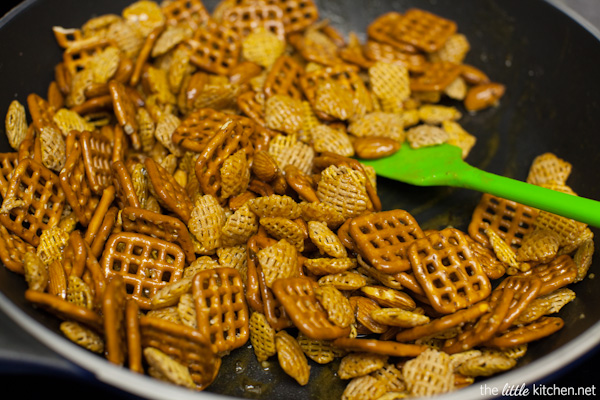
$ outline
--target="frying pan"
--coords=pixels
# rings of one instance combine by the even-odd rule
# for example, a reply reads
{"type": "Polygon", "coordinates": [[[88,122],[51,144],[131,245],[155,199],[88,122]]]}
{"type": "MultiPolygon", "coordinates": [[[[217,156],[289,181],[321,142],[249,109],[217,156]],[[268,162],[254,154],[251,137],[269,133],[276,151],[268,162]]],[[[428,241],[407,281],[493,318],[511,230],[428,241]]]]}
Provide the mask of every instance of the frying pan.
{"type": "MultiPolygon", "coordinates": [[[[473,115],[466,113],[461,121],[466,130],[477,136],[477,144],[468,159],[471,164],[494,173],[524,180],[533,157],[550,151],[574,164],[568,184],[582,196],[600,200],[600,187],[593,172],[600,163],[600,145],[595,137],[600,121],[600,88],[596,67],[600,59],[600,33],[556,2],[508,0],[398,0],[390,1],[330,0],[317,2],[323,18],[327,18],[344,34],[354,31],[364,36],[368,23],[381,14],[390,10],[402,11],[415,6],[456,21],[460,31],[468,36],[472,49],[465,62],[481,68],[494,80],[506,84],[507,92],[499,106],[473,115]]],[[[0,267],[0,328],[17,339],[1,342],[2,371],[65,375],[93,386],[99,382],[131,398],[219,399],[229,397],[307,399],[338,399],[346,384],[333,375],[337,364],[321,367],[313,363],[309,386],[301,387],[283,373],[275,361],[265,370],[256,362],[251,347],[242,347],[225,358],[217,379],[206,392],[192,392],[132,373],[84,350],[64,339],[58,328],[59,320],[33,307],[24,300],[26,284],[22,277],[0,267]]],[[[131,1],[115,0],[98,2],[75,0],[26,0],[0,21],[0,113],[5,113],[10,102],[15,98],[25,104],[28,93],[45,94],[61,53],[51,33],[51,26],[79,27],[90,17],[110,12],[118,13],[131,1]]],[[[571,286],[578,296],[558,314],[565,320],[565,328],[550,337],[531,344],[527,354],[513,371],[482,381],[488,387],[501,389],[506,385],[530,385],[556,378],[575,362],[592,353],[600,341],[600,293],[592,278],[571,286]]],[[[385,209],[402,208],[412,213],[424,229],[454,226],[464,230],[481,195],[465,190],[446,188],[418,188],[380,178],[378,188],[385,209]]],[[[470,387],[441,397],[445,399],[485,398],[491,395],[477,383],[470,387]]],[[[0,152],[10,150],[1,127],[0,152]]],[[[598,265],[592,265],[590,272],[598,275],[598,265]]],[[[207,8],[212,9],[216,1],[206,1],[207,8]]]]}

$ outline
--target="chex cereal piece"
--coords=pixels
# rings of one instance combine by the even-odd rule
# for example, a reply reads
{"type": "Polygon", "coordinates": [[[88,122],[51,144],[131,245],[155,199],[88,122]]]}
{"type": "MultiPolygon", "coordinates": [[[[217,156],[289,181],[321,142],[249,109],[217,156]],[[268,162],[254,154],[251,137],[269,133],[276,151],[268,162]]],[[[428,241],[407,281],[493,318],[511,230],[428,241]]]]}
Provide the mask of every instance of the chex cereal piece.
{"type": "Polygon", "coordinates": [[[436,126],[428,124],[422,124],[411,128],[406,131],[406,139],[412,148],[418,148],[437,145],[447,142],[449,137],[446,131],[436,126]]]}
{"type": "Polygon", "coordinates": [[[430,321],[429,317],[425,315],[413,312],[400,308],[391,308],[387,307],[371,311],[371,316],[376,322],[390,326],[395,326],[405,328],[410,328],[415,326],[424,325],[430,321]]]}
{"type": "Polygon", "coordinates": [[[516,253],[511,246],[504,241],[497,232],[489,228],[484,231],[488,237],[489,242],[497,258],[508,266],[507,272],[510,274],[514,274],[513,271],[524,270],[528,268],[528,264],[522,264],[517,261],[516,253]]]}
{"type": "Polygon", "coordinates": [[[404,126],[402,116],[398,114],[379,111],[374,111],[364,115],[361,117],[351,121],[348,127],[348,132],[357,137],[383,137],[392,139],[402,143],[405,138],[404,126]]]}
{"type": "Polygon", "coordinates": [[[313,163],[315,155],[315,150],[309,145],[300,141],[296,135],[289,135],[277,134],[269,143],[268,152],[275,160],[279,168],[285,169],[288,165],[292,165],[298,168],[302,173],[309,174],[312,172],[313,163]]]}
{"type": "Polygon", "coordinates": [[[529,303],[526,309],[522,311],[514,322],[515,325],[522,325],[536,320],[542,316],[557,313],[564,306],[576,298],[576,294],[569,288],[564,287],[546,295],[538,297],[529,303]]]}
{"type": "Polygon", "coordinates": [[[407,342],[416,340],[422,338],[436,335],[457,327],[461,327],[467,323],[474,321],[490,309],[488,302],[480,302],[473,305],[468,308],[457,311],[454,313],[445,315],[439,318],[431,320],[429,323],[425,324],[401,331],[396,336],[396,340],[400,342],[407,342]]]}
{"type": "Polygon", "coordinates": [[[467,132],[458,122],[454,121],[442,121],[442,129],[448,134],[448,138],[447,143],[458,146],[462,149],[461,155],[464,160],[467,157],[476,142],[476,137],[467,132]]]}
{"type": "Polygon", "coordinates": [[[50,228],[42,230],[37,248],[37,254],[43,262],[44,262],[48,265],[56,260],[62,261],[64,249],[69,241],[70,237],[68,233],[63,229],[57,226],[54,226],[50,228]]]}
{"type": "Polygon", "coordinates": [[[280,217],[264,217],[259,220],[260,225],[265,228],[268,234],[278,240],[283,239],[295,246],[298,251],[300,252],[304,251],[305,232],[301,225],[295,221],[288,218],[280,217]]]}
{"type": "Polygon", "coordinates": [[[585,223],[580,222],[542,210],[540,210],[534,221],[534,226],[539,229],[548,229],[557,233],[560,239],[560,246],[565,247],[571,245],[577,241],[587,227],[585,223]]]}
{"type": "Polygon", "coordinates": [[[573,257],[575,263],[577,267],[577,271],[576,282],[583,280],[587,275],[589,268],[591,264],[595,246],[592,239],[586,239],[577,249],[573,257]]]}
{"type": "Polygon", "coordinates": [[[298,343],[307,357],[319,364],[327,364],[332,362],[337,358],[343,356],[345,352],[333,346],[331,341],[325,340],[318,340],[309,338],[300,332],[299,332],[296,339],[298,343]]]}
{"type": "Polygon", "coordinates": [[[407,294],[401,291],[388,287],[377,285],[366,285],[361,288],[361,292],[367,297],[376,301],[380,306],[384,307],[401,308],[410,311],[414,310],[416,308],[416,304],[412,298],[407,294]]]}
{"type": "Polygon", "coordinates": [[[544,153],[544,154],[537,156],[531,164],[526,181],[533,184],[540,185],[549,182],[565,183],[570,175],[573,166],[568,162],[558,157],[553,153],[544,153]]]}
{"type": "Polygon", "coordinates": [[[222,241],[224,246],[231,246],[245,243],[259,230],[258,216],[251,210],[246,202],[244,205],[239,208],[231,215],[226,220],[222,227],[222,241]]]}
{"type": "Polygon", "coordinates": [[[276,297],[282,304],[291,320],[297,328],[309,338],[321,340],[330,340],[339,337],[345,336],[350,332],[350,327],[342,328],[337,326],[329,320],[326,312],[317,300],[314,291],[318,284],[310,279],[303,277],[288,278],[278,279],[273,282],[272,290],[276,297]]]}
{"type": "Polygon", "coordinates": [[[410,97],[410,91],[409,74],[408,70],[405,66],[381,61],[376,61],[368,70],[372,91],[380,100],[396,100],[400,104],[410,97]]]}
{"type": "Polygon", "coordinates": [[[394,210],[390,211],[383,211],[353,218],[348,232],[356,244],[357,250],[365,260],[379,271],[390,273],[410,270],[410,264],[406,256],[406,248],[415,240],[423,237],[424,235],[416,220],[407,212],[403,210],[394,210]]]}
{"type": "Polygon", "coordinates": [[[491,293],[491,285],[478,260],[471,250],[462,232],[453,228],[447,228],[415,241],[407,248],[407,254],[416,278],[424,290],[429,301],[436,311],[447,314],[468,306],[486,298],[491,293]]]}
{"type": "Polygon", "coordinates": [[[49,279],[48,276],[48,268],[46,264],[37,254],[35,251],[28,251],[23,256],[22,266],[24,277],[29,289],[37,291],[44,292],[47,288],[49,279]]]}
{"type": "Polygon", "coordinates": [[[344,165],[341,166],[331,165],[321,172],[321,179],[317,185],[317,195],[321,201],[332,205],[346,218],[354,217],[361,214],[368,209],[370,200],[365,186],[366,182],[364,175],[362,173],[344,165]]]}
{"type": "Polygon", "coordinates": [[[148,374],[157,379],[188,388],[195,389],[196,385],[192,379],[188,368],[175,360],[156,348],[150,347],[146,347],[143,351],[144,356],[149,366],[148,374]]]}
{"type": "Polygon", "coordinates": [[[193,52],[190,55],[190,61],[201,69],[220,75],[227,75],[230,70],[237,64],[240,52],[240,39],[236,32],[232,29],[226,26],[222,25],[211,19],[207,23],[196,30],[193,38],[186,42],[193,52]]]}
{"type": "Polygon", "coordinates": [[[196,252],[202,254],[212,254],[222,243],[221,233],[225,222],[225,209],[220,205],[215,197],[209,194],[206,194],[197,198],[191,211],[187,226],[190,232],[197,241],[196,252]]]}
{"type": "Polygon", "coordinates": [[[412,92],[434,92],[443,90],[455,80],[460,75],[461,71],[460,65],[444,61],[435,62],[429,63],[422,73],[411,79],[410,86],[412,92]]]}
{"type": "MultiPolygon", "coordinates": [[[[32,255],[37,253],[35,247],[24,241],[19,237],[7,230],[3,224],[0,224],[0,259],[5,266],[12,271],[21,274],[26,274],[25,263],[26,255],[31,253],[32,255]]],[[[39,281],[43,282],[44,278],[39,281]]]]}
{"type": "MultiPolygon", "coordinates": [[[[157,57],[166,54],[178,45],[193,36],[193,31],[188,25],[170,25],[165,27],[164,27],[153,43],[150,55],[153,57],[157,57]]],[[[181,45],[180,49],[185,49],[185,47],[181,45]]]]}
{"type": "Polygon", "coordinates": [[[106,356],[109,361],[117,365],[124,365],[127,353],[126,333],[125,312],[125,307],[127,295],[125,280],[119,275],[114,275],[108,281],[103,295],[102,310],[104,321],[104,329],[106,344],[106,356]]]}
{"type": "Polygon", "coordinates": [[[202,390],[209,386],[217,376],[221,363],[221,359],[214,352],[207,338],[194,328],[149,316],[140,316],[140,322],[141,341],[144,348],[153,347],[161,351],[188,368],[197,390],[202,390]]]}
{"type": "Polygon", "coordinates": [[[90,131],[94,129],[94,126],[86,121],[85,119],[76,112],[72,110],[66,108],[62,108],[57,110],[53,116],[53,120],[59,128],[62,133],[65,137],[73,130],[84,131],[90,131]]]}
{"type": "Polygon", "coordinates": [[[340,379],[352,379],[360,376],[364,376],[383,368],[389,357],[385,355],[361,352],[353,352],[343,357],[338,368],[338,375],[340,379]]]}
{"type": "Polygon", "coordinates": [[[50,126],[46,126],[41,129],[40,137],[39,135],[41,154],[41,160],[44,166],[54,171],[60,171],[64,166],[66,158],[66,147],[64,139],[60,131],[50,126]]]}
{"type": "Polygon", "coordinates": [[[247,189],[250,179],[250,170],[249,161],[246,155],[245,149],[241,149],[236,152],[225,159],[220,171],[221,181],[221,196],[224,198],[229,198],[240,194],[247,189]]]}
{"type": "Polygon", "coordinates": [[[473,213],[471,221],[468,228],[469,235],[476,241],[487,247],[492,248],[485,232],[488,228],[492,230],[502,237],[504,241],[516,250],[520,247],[522,239],[528,232],[533,231],[535,227],[534,223],[538,214],[538,210],[515,202],[487,194],[483,194],[479,203],[473,213]]]}
{"type": "Polygon", "coordinates": [[[561,318],[544,316],[526,325],[518,326],[500,334],[485,342],[485,346],[504,348],[517,346],[537,340],[550,335],[559,330],[564,326],[564,322],[561,318]]]}
{"type": "Polygon", "coordinates": [[[299,269],[297,257],[298,252],[295,246],[285,239],[282,239],[277,242],[258,251],[257,258],[265,277],[267,287],[272,288],[275,281],[279,279],[296,277],[299,273],[299,269]]]}
{"type": "Polygon", "coordinates": [[[453,389],[454,385],[454,374],[450,367],[450,357],[443,352],[433,349],[427,349],[415,358],[406,362],[402,369],[402,373],[409,391],[413,396],[429,396],[444,393],[453,389]]]}
{"type": "Polygon", "coordinates": [[[193,205],[191,200],[185,189],[176,182],[172,175],[168,173],[166,169],[149,157],[144,160],[144,162],[150,183],[149,189],[153,196],[156,197],[160,204],[164,207],[177,215],[182,221],[187,223],[189,221],[193,205]]]}
{"type": "Polygon", "coordinates": [[[101,335],[86,327],[74,321],[65,321],[60,324],[60,330],[69,340],[88,350],[98,354],[104,354],[104,341],[101,335]]]}
{"type": "Polygon", "coordinates": [[[102,268],[105,274],[109,278],[114,275],[122,275],[128,290],[129,296],[137,300],[141,308],[148,309],[151,305],[151,298],[158,290],[169,283],[181,279],[185,262],[185,255],[179,246],[163,240],[129,232],[121,232],[110,236],[105,246],[101,261],[102,268]]]}
{"type": "Polygon", "coordinates": [[[321,276],[318,280],[319,285],[331,285],[339,290],[350,291],[356,290],[365,285],[368,281],[366,277],[360,274],[353,270],[347,270],[342,272],[332,273],[327,275],[321,276]]]}
{"type": "Polygon", "coordinates": [[[301,217],[306,221],[317,221],[325,223],[330,229],[338,229],[345,221],[340,213],[330,204],[320,202],[316,196],[316,191],[311,190],[314,194],[316,201],[312,202],[305,201],[301,201],[299,205],[301,209],[301,217]]]}
{"type": "Polygon", "coordinates": [[[434,125],[439,125],[446,121],[454,121],[460,119],[462,116],[461,112],[455,107],[433,104],[427,104],[418,108],[419,116],[420,120],[427,124],[434,125]]]}
{"type": "Polygon", "coordinates": [[[334,80],[328,79],[316,81],[316,86],[314,92],[314,96],[312,104],[316,114],[329,116],[331,119],[344,121],[352,118],[354,114],[354,94],[351,89],[334,80]]]}
{"type": "Polygon", "coordinates": [[[349,300],[337,289],[331,285],[320,285],[313,290],[316,298],[326,311],[329,319],[331,321],[336,325],[343,328],[347,327],[354,322],[354,314],[349,300]]]}
{"type": "Polygon", "coordinates": [[[296,380],[302,386],[307,384],[310,376],[310,367],[302,350],[296,339],[289,334],[284,330],[280,330],[275,336],[275,342],[279,364],[286,374],[287,374],[296,380]]]}
{"type": "Polygon", "coordinates": [[[265,361],[272,356],[276,354],[275,339],[276,332],[269,324],[264,314],[254,311],[251,315],[249,321],[250,340],[255,354],[259,362],[265,361]]]}
{"type": "Polygon", "coordinates": [[[154,133],[156,139],[159,142],[173,154],[178,157],[181,157],[183,154],[183,149],[181,148],[173,141],[172,137],[174,132],[180,125],[181,121],[176,115],[169,113],[165,113],[157,122],[154,133]]]}
{"type": "Polygon", "coordinates": [[[257,27],[255,29],[242,39],[241,46],[242,47],[241,54],[244,59],[255,63],[267,69],[271,67],[275,62],[285,51],[285,41],[273,32],[263,27],[257,27]]]}
{"type": "Polygon", "coordinates": [[[545,263],[549,262],[557,255],[560,244],[560,237],[556,232],[546,229],[537,229],[524,236],[521,246],[517,252],[517,261],[521,262],[532,261],[535,263],[545,263]]]}
{"type": "Polygon", "coordinates": [[[303,266],[313,274],[318,276],[329,275],[333,275],[356,268],[357,264],[356,259],[347,257],[339,258],[312,258],[304,260],[303,266]]]}
{"type": "Polygon", "coordinates": [[[240,274],[244,285],[247,281],[247,267],[248,253],[246,243],[241,245],[221,247],[216,251],[219,265],[223,267],[235,268],[240,274]]]}
{"type": "Polygon", "coordinates": [[[228,352],[245,344],[249,337],[249,314],[240,274],[237,270],[230,268],[216,268],[216,269],[200,271],[194,276],[192,290],[195,301],[197,315],[198,329],[205,337],[209,338],[216,353],[228,352]]]}
{"type": "Polygon", "coordinates": [[[103,332],[103,319],[97,312],[74,304],[58,296],[52,294],[31,289],[25,290],[25,299],[34,305],[44,309],[64,321],[75,321],[99,333],[103,332]]]}
{"type": "Polygon", "coordinates": [[[311,130],[311,134],[313,137],[313,147],[318,153],[327,152],[333,152],[348,157],[354,156],[354,147],[349,136],[344,130],[336,129],[324,124],[319,124],[311,130]]]}
{"type": "Polygon", "coordinates": [[[254,150],[252,143],[245,134],[246,132],[242,123],[235,120],[231,120],[224,124],[214,136],[208,142],[198,157],[195,166],[195,172],[202,190],[204,194],[210,194],[221,200],[222,196],[222,181],[220,171],[223,164],[227,158],[235,153],[240,149],[244,149],[247,157],[252,157],[254,150]]]}
{"type": "Polygon", "coordinates": [[[10,104],[5,119],[5,129],[9,144],[14,150],[18,150],[20,145],[26,137],[28,129],[28,125],[25,107],[17,100],[13,100],[10,104]]]}
{"type": "Polygon", "coordinates": [[[490,376],[513,368],[516,364],[516,360],[503,355],[501,353],[489,352],[483,352],[478,356],[476,356],[464,361],[457,369],[457,372],[463,375],[476,377],[479,376],[490,376]]]}
{"type": "Polygon", "coordinates": [[[463,62],[466,55],[470,49],[470,44],[466,36],[460,33],[455,33],[448,37],[442,46],[434,52],[428,54],[429,61],[447,61],[459,64],[463,62]]]}
{"type": "Polygon", "coordinates": [[[347,251],[338,237],[327,225],[326,223],[318,221],[308,221],[308,231],[310,239],[318,248],[321,254],[325,254],[332,257],[341,258],[347,256],[347,251]]]}
{"type": "Polygon", "coordinates": [[[385,382],[378,379],[370,375],[366,375],[358,377],[352,379],[345,388],[341,398],[344,400],[378,399],[387,392],[385,382]]]}
{"type": "Polygon", "coordinates": [[[2,197],[6,197],[6,192],[8,188],[10,178],[19,160],[18,153],[12,152],[8,153],[0,153],[0,194],[2,197]]]}
{"type": "Polygon", "coordinates": [[[9,210],[5,213],[0,214],[0,222],[9,230],[31,245],[38,246],[40,239],[40,233],[45,229],[52,227],[58,223],[62,214],[65,203],[65,195],[58,178],[52,171],[40,164],[30,159],[26,159],[19,162],[12,175],[9,184],[3,203],[3,208],[8,199],[18,200],[20,206],[9,210]]]}
{"type": "Polygon", "coordinates": [[[158,290],[156,292],[151,298],[151,305],[153,309],[172,306],[177,304],[181,297],[183,295],[191,291],[192,283],[192,277],[188,276],[184,276],[182,279],[164,286],[158,290]]]}
{"type": "Polygon", "coordinates": [[[334,40],[327,35],[324,31],[315,27],[311,27],[302,34],[298,34],[290,35],[288,39],[289,42],[304,59],[310,62],[323,65],[333,65],[340,62],[340,57],[338,57],[338,47],[334,40]]]}
{"type": "Polygon", "coordinates": [[[297,203],[290,196],[273,194],[269,196],[263,196],[252,199],[247,202],[249,209],[259,217],[261,218],[268,217],[283,217],[293,219],[299,218],[301,211],[297,203]]]}
{"type": "Polygon", "coordinates": [[[372,339],[365,339],[341,337],[342,338],[335,339],[333,343],[336,346],[352,352],[367,352],[381,355],[385,355],[395,357],[415,357],[417,356],[427,349],[427,346],[412,344],[406,344],[393,341],[387,341],[372,339]]]}
{"type": "Polygon", "coordinates": [[[271,129],[283,132],[289,134],[298,133],[302,127],[302,123],[303,119],[302,115],[302,105],[301,101],[287,95],[281,94],[274,94],[266,99],[264,109],[266,126],[271,129]]]}

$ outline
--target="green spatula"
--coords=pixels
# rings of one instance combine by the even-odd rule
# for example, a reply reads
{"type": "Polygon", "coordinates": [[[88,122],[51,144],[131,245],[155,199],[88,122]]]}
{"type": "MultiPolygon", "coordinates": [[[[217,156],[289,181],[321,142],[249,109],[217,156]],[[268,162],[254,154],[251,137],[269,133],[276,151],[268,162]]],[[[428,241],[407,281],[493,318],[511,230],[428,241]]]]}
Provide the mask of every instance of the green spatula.
{"type": "Polygon", "coordinates": [[[390,156],[374,160],[360,160],[363,164],[372,166],[378,175],[391,179],[419,186],[448,186],[466,188],[487,193],[582,222],[595,227],[600,227],[600,202],[586,198],[567,194],[487,172],[472,166],[462,160],[460,147],[447,144],[413,149],[405,142],[397,152],[390,156]]]}

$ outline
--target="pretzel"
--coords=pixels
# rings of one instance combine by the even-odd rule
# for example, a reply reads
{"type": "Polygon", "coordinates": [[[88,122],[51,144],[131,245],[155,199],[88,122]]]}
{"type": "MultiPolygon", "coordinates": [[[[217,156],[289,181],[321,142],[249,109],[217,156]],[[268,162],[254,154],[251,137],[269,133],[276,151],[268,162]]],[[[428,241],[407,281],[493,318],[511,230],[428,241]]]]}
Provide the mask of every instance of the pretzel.
{"type": "Polygon", "coordinates": [[[77,146],[66,160],[65,165],[59,176],[60,185],[65,194],[66,202],[70,205],[78,220],[83,226],[87,226],[99,201],[98,197],[93,193],[86,177],[85,168],[83,160],[81,148],[77,146]]]}
{"type": "Polygon", "coordinates": [[[184,252],[186,256],[186,261],[191,264],[196,258],[194,250],[194,245],[188,229],[182,221],[177,218],[134,207],[126,207],[121,211],[121,216],[123,223],[123,230],[127,232],[136,232],[144,235],[151,236],[170,242],[178,244],[184,252]]]}
{"type": "Polygon", "coordinates": [[[198,158],[195,165],[195,171],[202,190],[205,194],[211,194],[219,199],[221,198],[221,182],[220,169],[225,159],[240,149],[245,149],[247,157],[252,157],[254,150],[252,144],[244,134],[244,129],[241,124],[235,121],[230,121],[222,126],[217,133],[211,138],[198,158]]]}
{"type": "Polygon", "coordinates": [[[196,152],[201,152],[217,130],[227,122],[233,119],[233,115],[229,115],[211,108],[201,108],[190,113],[182,120],[180,125],[174,131],[172,137],[173,142],[185,149],[196,152]]]}
{"type": "Polygon", "coordinates": [[[162,287],[171,282],[175,282],[182,277],[185,255],[179,246],[162,240],[129,232],[121,232],[110,236],[107,242],[102,256],[101,265],[107,279],[117,274],[122,276],[128,288],[128,295],[137,301],[142,309],[149,309],[151,305],[151,297],[162,287]]]}
{"type": "Polygon", "coordinates": [[[501,277],[505,274],[506,270],[505,264],[497,258],[493,250],[486,247],[469,236],[467,234],[466,238],[470,248],[478,259],[485,274],[491,280],[497,279],[501,277]]]}
{"type": "Polygon", "coordinates": [[[109,186],[102,195],[96,207],[85,232],[84,239],[89,244],[93,243],[99,233],[105,225],[107,214],[115,197],[115,190],[114,186],[109,186]]]}
{"type": "Polygon", "coordinates": [[[493,291],[489,299],[492,304],[498,301],[499,297],[504,296],[504,291],[509,290],[513,297],[509,308],[501,324],[497,330],[501,332],[509,328],[539,294],[542,284],[541,280],[534,276],[522,277],[516,276],[512,276],[503,280],[493,291]]]}
{"type": "Polygon", "coordinates": [[[111,80],[109,83],[109,88],[113,104],[114,111],[120,125],[123,129],[125,133],[131,137],[136,133],[138,128],[136,116],[136,106],[130,97],[124,84],[115,80],[111,80]]]}
{"type": "Polygon", "coordinates": [[[442,91],[452,83],[461,73],[461,68],[459,64],[443,61],[431,62],[426,66],[421,74],[411,77],[410,84],[411,91],[415,92],[442,91]]]}
{"type": "Polygon", "coordinates": [[[538,296],[546,295],[575,281],[577,276],[577,267],[572,257],[568,255],[560,255],[549,263],[545,264],[540,264],[533,267],[528,271],[518,274],[521,276],[529,276],[538,278],[543,282],[539,291],[538,296]]]}
{"type": "Polygon", "coordinates": [[[9,185],[10,177],[15,168],[18,163],[18,153],[14,152],[9,153],[0,153],[0,195],[4,198],[9,185]]]}
{"type": "Polygon", "coordinates": [[[204,336],[196,329],[157,318],[148,316],[141,316],[139,322],[142,346],[156,348],[188,368],[197,390],[203,390],[213,382],[219,371],[221,364],[221,359],[214,352],[208,338],[204,336]]]}
{"type": "Polygon", "coordinates": [[[103,297],[102,310],[104,321],[104,329],[106,348],[106,356],[109,361],[117,365],[124,365],[127,353],[125,310],[127,296],[125,280],[119,275],[114,275],[109,280],[106,286],[103,297]]]}
{"type": "Polygon", "coordinates": [[[209,19],[209,14],[204,5],[200,0],[176,0],[164,4],[162,7],[162,12],[165,16],[166,23],[175,26],[185,23],[189,24],[192,29],[195,29],[209,19]]]}
{"type": "Polygon", "coordinates": [[[395,39],[412,45],[421,50],[431,53],[439,50],[455,32],[457,28],[456,24],[452,21],[443,18],[423,10],[413,8],[406,11],[393,28],[393,34],[395,39]]]}
{"type": "Polygon", "coordinates": [[[356,246],[358,253],[371,265],[381,272],[393,273],[410,270],[410,264],[406,255],[406,249],[414,240],[422,238],[424,234],[418,224],[410,214],[403,210],[393,210],[391,211],[383,211],[353,218],[349,228],[349,234],[356,246]]]}
{"type": "Polygon", "coordinates": [[[278,279],[273,282],[272,289],[277,299],[281,302],[289,317],[297,328],[305,334],[309,338],[321,340],[331,340],[342,336],[346,336],[350,331],[350,327],[342,328],[330,322],[325,311],[321,306],[315,296],[314,289],[319,285],[310,279],[303,277],[294,277],[290,278],[278,279]]]}
{"type": "Polygon", "coordinates": [[[200,271],[193,277],[192,290],[198,317],[197,321],[200,332],[211,341],[213,349],[216,353],[228,352],[245,344],[249,337],[249,315],[240,274],[237,270],[230,268],[216,268],[218,269],[200,271]]]}
{"type": "Polygon", "coordinates": [[[534,222],[538,214],[538,210],[512,201],[496,197],[485,193],[481,198],[479,203],[473,213],[471,221],[468,227],[468,233],[474,240],[491,249],[485,230],[489,228],[500,235],[503,239],[506,242],[516,250],[520,247],[522,237],[534,229],[534,222]]]}
{"type": "Polygon", "coordinates": [[[416,47],[406,42],[397,39],[394,30],[395,26],[401,22],[403,15],[397,12],[389,12],[381,15],[371,22],[367,28],[367,33],[368,37],[376,41],[390,45],[397,49],[406,53],[415,53],[418,51],[416,47]]]}
{"type": "Polygon", "coordinates": [[[265,99],[277,94],[290,96],[295,99],[301,100],[303,97],[302,87],[300,82],[304,72],[303,68],[289,55],[281,55],[271,68],[264,83],[263,92],[264,90],[265,99]]]}
{"type": "Polygon", "coordinates": [[[197,29],[192,39],[185,41],[191,50],[190,57],[190,61],[201,69],[220,75],[227,75],[231,69],[237,64],[240,51],[240,39],[236,32],[228,26],[221,25],[212,19],[209,19],[205,24],[197,29]]]}
{"type": "Polygon", "coordinates": [[[162,206],[174,213],[184,222],[188,222],[190,218],[190,214],[193,207],[193,203],[184,188],[179,185],[172,176],[166,170],[151,158],[146,158],[144,164],[151,184],[150,187],[151,192],[157,199],[162,206]]]}
{"type": "Polygon", "coordinates": [[[342,61],[338,55],[338,47],[334,40],[327,35],[322,29],[311,28],[306,30],[303,34],[297,33],[289,35],[288,40],[290,43],[301,56],[308,61],[323,65],[333,65],[342,61]]]}
{"type": "Polygon", "coordinates": [[[407,254],[416,278],[422,287],[429,301],[436,311],[447,314],[468,306],[486,298],[491,293],[491,285],[476,257],[471,251],[463,233],[453,228],[448,228],[415,241],[408,247],[407,254]]]}
{"type": "Polygon", "coordinates": [[[561,329],[564,325],[564,321],[558,317],[549,317],[545,316],[540,318],[537,320],[526,325],[516,327],[498,335],[485,342],[486,346],[502,348],[508,348],[524,344],[550,335],[561,329]]]}
{"type": "Polygon", "coordinates": [[[373,339],[364,339],[340,337],[333,341],[333,345],[352,352],[364,352],[395,357],[415,357],[417,356],[427,349],[427,346],[412,344],[408,344],[391,341],[385,341],[373,339]]]}
{"type": "Polygon", "coordinates": [[[266,0],[267,5],[273,5],[278,7],[283,11],[282,20],[286,35],[295,32],[301,31],[303,30],[315,22],[319,17],[318,9],[312,0],[302,0],[298,1],[284,0],[266,0]]]}
{"type": "Polygon", "coordinates": [[[40,307],[55,315],[62,320],[78,322],[90,328],[96,332],[103,332],[103,321],[101,316],[96,312],[81,306],[76,305],[58,296],[48,293],[30,289],[25,290],[25,299],[37,307],[40,307]]]}
{"type": "Polygon", "coordinates": [[[266,124],[264,117],[264,111],[263,109],[265,100],[264,99],[264,93],[252,90],[248,90],[238,95],[236,99],[236,103],[240,110],[244,114],[252,120],[257,124],[264,127],[266,124]]]}
{"type": "Polygon", "coordinates": [[[5,227],[28,243],[34,246],[38,245],[40,232],[59,223],[65,203],[65,195],[58,178],[52,171],[40,164],[30,159],[20,161],[14,170],[4,199],[4,203],[9,199],[17,199],[22,202],[20,207],[12,209],[6,213],[0,214],[0,221],[5,227]]]}

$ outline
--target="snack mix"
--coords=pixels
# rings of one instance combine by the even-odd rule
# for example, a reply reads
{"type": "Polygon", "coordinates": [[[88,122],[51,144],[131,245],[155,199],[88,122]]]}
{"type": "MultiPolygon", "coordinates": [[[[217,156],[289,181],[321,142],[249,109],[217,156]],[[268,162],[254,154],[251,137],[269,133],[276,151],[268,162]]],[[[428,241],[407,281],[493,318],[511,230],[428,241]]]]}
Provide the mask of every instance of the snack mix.
{"type": "MultiPolygon", "coordinates": [[[[567,285],[585,279],[594,249],[593,232],[584,224],[487,194],[483,195],[465,232],[450,226],[425,231],[406,210],[382,210],[375,171],[360,163],[360,159],[385,157],[404,144],[417,148],[446,142],[460,147],[465,158],[477,140],[461,126],[459,106],[472,113],[498,104],[505,88],[465,61],[470,44],[454,22],[420,9],[385,13],[370,23],[363,43],[353,31],[346,38],[321,16],[312,0],[222,0],[210,14],[200,0],[167,0],[160,3],[141,0],[114,14],[95,16],[79,28],[54,27],[53,32],[63,55],[46,94],[29,93],[25,105],[14,99],[6,114],[6,134],[13,151],[1,154],[0,258],[6,268],[27,280],[26,300],[61,319],[60,329],[68,339],[118,365],[189,389],[204,390],[217,378],[223,356],[251,343],[257,362],[275,362],[297,385],[308,385],[312,363],[336,365],[337,379],[348,381],[342,399],[391,399],[432,395],[457,390],[485,377],[513,368],[527,351],[528,343],[555,333],[565,324],[556,313],[576,296],[567,285]]],[[[576,195],[566,183],[572,165],[548,152],[533,160],[527,182],[576,195]]]]}

